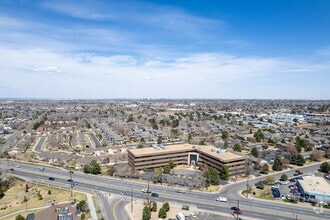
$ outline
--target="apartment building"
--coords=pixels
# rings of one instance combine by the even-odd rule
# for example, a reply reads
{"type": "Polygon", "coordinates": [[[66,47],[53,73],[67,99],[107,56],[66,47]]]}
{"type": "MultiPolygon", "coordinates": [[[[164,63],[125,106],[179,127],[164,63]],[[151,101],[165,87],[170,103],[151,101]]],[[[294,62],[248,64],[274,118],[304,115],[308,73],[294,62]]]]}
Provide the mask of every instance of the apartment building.
{"type": "Polygon", "coordinates": [[[218,170],[220,170],[222,166],[226,165],[229,169],[229,175],[232,176],[243,174],[245,173],[245,158],[241,156],[227,151],[228,150],[212,147],[214,146],[206,146],[186,144],[181,144],[177,145],[172,145],[168,146],[160,145],[153,145],[153,147],[136,149],[132,149],[128,150],[128,161],[129,165],[134,169],[132,170],[138,171],[160,167],[163,167],[168,164],[168,162],[172,160],[176,165],[184,165],[205,164],[218,170]]]}

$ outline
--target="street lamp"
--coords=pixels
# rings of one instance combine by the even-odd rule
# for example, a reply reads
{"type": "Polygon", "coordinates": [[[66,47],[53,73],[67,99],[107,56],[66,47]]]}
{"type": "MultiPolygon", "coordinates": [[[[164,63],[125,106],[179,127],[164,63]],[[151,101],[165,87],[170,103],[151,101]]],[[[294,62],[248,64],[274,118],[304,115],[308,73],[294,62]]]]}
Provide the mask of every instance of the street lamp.
{"type": "Polygon", "coordinates": [[[110,182],[112,181],[108,180],[109,186],[109,190],[108,191],[110,197],[110,182]]]}

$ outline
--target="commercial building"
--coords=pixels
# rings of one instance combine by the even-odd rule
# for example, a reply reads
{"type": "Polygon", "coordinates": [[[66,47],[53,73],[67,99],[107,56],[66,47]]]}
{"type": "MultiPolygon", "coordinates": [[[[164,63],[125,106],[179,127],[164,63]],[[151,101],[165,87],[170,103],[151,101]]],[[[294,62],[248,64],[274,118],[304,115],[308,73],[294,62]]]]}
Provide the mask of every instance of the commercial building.
{"type": "Polygon", "coordinates": [[[301,194],[303,194],[306,199],[310,201],[317,202],[323,201],[324,202],[330,202],[330,185],[323,177],[309,176],[304,176],[302,180],[298,180],[297,185],[301,194]]]}
{"type": "Polygon", "coordinates": [[[218,170],[219,170],[225,165],[228,167],[230,176],[244,174],[246,170],[245,166],[246,162],[244,157],[235,154],[227,151],[228,150],[213,147],[213,146],[196,145],[186,144],[181,144],[177,145],[172,145],[168,146],[160,145],[155,145],[152,147],[145,148],[133,149],[128,150],[128,162],[131,167],[136,171],[151,169],[159,167],[163,167],[167,165],[169,161],[173,161],[177,165],[184,165],[205,164],[218,170]]]}

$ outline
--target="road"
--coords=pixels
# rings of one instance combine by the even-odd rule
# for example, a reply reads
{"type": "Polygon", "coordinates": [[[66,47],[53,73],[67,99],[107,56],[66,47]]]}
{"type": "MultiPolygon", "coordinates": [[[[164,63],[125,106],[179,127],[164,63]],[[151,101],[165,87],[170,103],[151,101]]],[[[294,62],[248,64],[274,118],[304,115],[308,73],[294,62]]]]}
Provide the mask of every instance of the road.
{"type": "MultiPolygon", "coordinates": [[[[230,207],[239,204],[244,216],[256,219],[267,219],[271,220],[290,219],[304,219],[309,220],[330,219],[330,210],[325,210],[315,209],[311,206],[305,206],[293,205],[282,202],[275,202],[263,200],[252,200],[241,196],[237,193],[246,187],[246,180],[232,185],[225,186],[221,189],[220,194],[225,196],[229,199],[227,203],[221,203],[214,200],[219,193],[208,193],[196,191],[187,191],[183,194],[176,193],[174,188],[150,184],[151,191],[159,193],[159,197],[154,197],[151,199],[162,202],[168,201],[193,206],[197,206],[198,209],[202,209],[214,212],[225,213],[230,213],[230,207]]],[[[138,199],[146,199],[150,194],[140,192],[142,188],[146,187],[147,183],[142,183],[106,177],[92,175],[81,173],[74,173],[72,179],[78,183],[77,189],[92,190],[95,192],[106,192],[119,195],[123,193],[129,196],[133,188],[134,191],[134,197],[138,199]]],[[[47,167],[43,173],[39,171],[38,166],[27,164],[21,164],[18,169],[15,162],[10,162],[10,167],[14,168],[13,174],[18,176],[45,182],[50,182],[61,185],[70,186],[67,180],[69,179],[69,171],[47,167]],[[54,181],[47,180],[50,177],[55,177],[54,181]]],[[[320,165],[315,165],[310,167],[301,168],[305,173],[316,170],[320,165]]],[[[248,182],[252,184],[266,177],[261,177],[248,182]]],[[[295,171],[285,171],[290,176],[295,171]]],[[[273,175],[278,179],[283,173],[273,175]]],[[[6,163],[5,160],[0,162],[6,163]]]]}

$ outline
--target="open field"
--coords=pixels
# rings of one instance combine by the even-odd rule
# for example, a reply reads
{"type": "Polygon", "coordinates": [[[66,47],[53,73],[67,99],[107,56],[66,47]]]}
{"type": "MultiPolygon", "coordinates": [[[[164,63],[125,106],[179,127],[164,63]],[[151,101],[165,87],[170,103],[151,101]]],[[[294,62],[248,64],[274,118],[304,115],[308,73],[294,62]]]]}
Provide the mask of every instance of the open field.
{"type": "MultiPolygon", "coordinates": [[[[0,200],[0,218],[8,214],[23,210],[40,207],[44,207],[48,205],[71,201],[71,192],[65,189],[57,187],[58,188],[54,188],[50,186],[43,186],[23,181],[15,178],[10,188],[5,192],[5,196],[0,200]],[[26,193],[26,185],[28,185],[28,190],[26,193]],[[50,190],[50,194],[48,193],[50,190]],[[37,195],[41,195],[41,197],[37,195]],[[23,201],[26,200],[26,202],[23,201]]],[[[73,191],[73,199],[76,199],[77,201],[86,200],[86,195],[79,193],[73,191]]],[[[5,219],[14,219],[12,217],[5,219]]]]}

